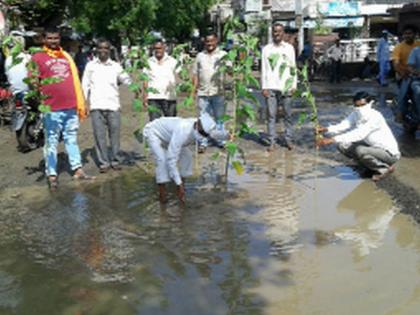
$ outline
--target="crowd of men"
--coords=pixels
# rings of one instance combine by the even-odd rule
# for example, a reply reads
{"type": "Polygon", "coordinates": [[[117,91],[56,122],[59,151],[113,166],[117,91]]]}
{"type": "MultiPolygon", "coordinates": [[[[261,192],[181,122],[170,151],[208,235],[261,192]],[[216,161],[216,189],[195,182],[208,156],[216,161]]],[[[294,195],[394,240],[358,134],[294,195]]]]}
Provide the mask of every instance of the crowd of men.
{"type": "MultiPolygon", "coordinates": [[[[10,60],[6,60],[8,75],[14,94],[18,95],[29,89],[22,80],[26,75],[31,78],[29,88],[36,88],[49,97],[45,101],[51,108],[44,116],[45,144],[44,148],[45,170],[49,186],[53,189],[58,188],[57,159],[57,146],[61,137],[63,138],[73,176],[77,180],[90,180],[95,179],[83,171],[77,136],[80,120],[91,117],[95,150],[100,173],[105,173],[112,169],[121,170],[120,144],[121,108],[118,85],[132,83],[131,79],[119,63],[110,59],[111,43],[105,39],[96,40],[96,57],[84,64],[81,82],[79,76],[80,71],[71,57],[60,45],[60,31],[55,28],[45,28],[42,49],[31,57],[38,69],[36,75],[26,73],[27,54],[22,55],[24,62],[13,66],[10,60]],[[49,77],[59,78],[54,84],[42,85],[42,80],[49,77]],[[107,137],[111,148],[109,151],[107,137]]],[[[152,47],[152,55],[148,61],[149,66],[145,73],[149,79],[143,85],[143,102],[149,113],[149,122],[142,131],[155,160],[157,181],[161,202],[166,200],[165,184],[172,181],[177,185],[177,192],[181,203],[185,200],[184,178],[192,174],[191,152],[186,148],[191,144],[198,143],[198,151],[203,154],[210,143],[222,148],[229,136],[225,131],[223,120],[226,110],[226,102],[224,96],[224,75],[219,69],[226,52],[219,48],[217,34],[210,32],[205,36],[204,49],[197,55],[192,69],[193,95],[197,100],[198,114],[195,118],[177,118],[176,87],[178,69],[176,60],[168,54],[164,40],[158,38],[152,47]]],[[[328,127],[317,127],[317,133],[327,133],[324,138],[318,138],[317,145],[322,146],[336,142],[340,151],[358,162],[373,172],[372,179],[378,181],[394,170],[394,165],[400,157],[397,143],[381,114],[372,108],[373,100],[366,92],[359,92],[353,99],[355,110],[339,124],[328,127]]],[[[267,129],[268,139],[264,139],[269,151],[274,151],[277,144],[284,145],[289,151],[294,149],[291,98],[298,86],[296,71],[292,71],[296,64],[295,48],[285,40],[284,25],[275,22],[272,26],[272,42],[263,47],[261,61],[261,86],[267,109],[267,129]],[[284,125],[284,137],[278,138],[276,124],[279,119],[284,125]],[[287,64],[283,75],[279,76],[280,68],[287,64]]],[[[418,30],[408,25],[403,32],[403,41],[392,52],[392,61],[401,81],[399,97],[400,111],[403,115],[408,111],[406,99],[410,94],[420,114],[419,92],[420,48],[414,48],[420,44],[414,40],[418,30]]],[[[378,50],[379,82],[384,85],[389,68],[387,35],[385,31],[378,50]]],[[[331,77],[332,82],[340,82],[340,69],[343,52],[339,40],[327,52],[332,59],[334,71],[331,77]]]]}

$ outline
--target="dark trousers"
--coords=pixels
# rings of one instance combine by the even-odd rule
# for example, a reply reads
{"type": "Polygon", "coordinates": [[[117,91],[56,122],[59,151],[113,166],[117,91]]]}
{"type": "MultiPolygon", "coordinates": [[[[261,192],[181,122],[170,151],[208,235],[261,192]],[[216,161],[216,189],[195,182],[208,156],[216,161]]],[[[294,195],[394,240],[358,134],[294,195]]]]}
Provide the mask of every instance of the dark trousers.
{"type": "Polygon", "coordinates": [[[333,83],[340,83],[341,81],[341,60],[335,61],[336,60],[332,60],[332,62],[330,72],[330,82],[333,83]]]}
{"type": "Polygon", "coordinates": [[[292,100],[291,97],[282,94],[280,91],[270,90],[269,92],[270,94],[268,98],[266,98],[267,108],[267,130],[269,138],[270,144],[274,144],[277,136],[276,127],[276,123],[277,117],[280,112],[281,116],[280,122],[282,126],[280,127],[284,130],[286,143],[291,144],[293,139],[292,117],[292,113],[291,104],[292,100]]]}
{"type": "Polygon", "coordinates": [[[152,121],[162,116],[169,117],[173,117],[177,115],[176,102],[175,100],[155,99],[148,99],[148,104],[149,120],[152,121]]]}
{"type": "Polygon", "coordinates": [[[95,150],[99,162],[99,166],[103,168],[117,165],[122,161],[119,154],[120,150],[120,123],[121,125],[120,111],[100,110],[92,110],[90,114],[91,118],[95,143],[95,150]],[[107,138],[109,138],[111,149],[110,155],[109,155],[107,143],[107,138]]]}

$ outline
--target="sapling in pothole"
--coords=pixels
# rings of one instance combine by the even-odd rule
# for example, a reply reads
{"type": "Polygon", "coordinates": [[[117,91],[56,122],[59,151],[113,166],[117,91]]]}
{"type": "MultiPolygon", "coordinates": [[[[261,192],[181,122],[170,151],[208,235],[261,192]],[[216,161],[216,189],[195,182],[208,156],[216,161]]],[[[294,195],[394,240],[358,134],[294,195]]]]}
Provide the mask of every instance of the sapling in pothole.
{"type": "MultiPolygon", "coordinates": [[[[226,153],[225,176],[227,178],[230,165],[234,168],[238,174],[242,174],[244,170],[243,162],[244,158],[244,150],[238,146],[238,138],[247,134],[256,134],[256,129],[254,128],[256,116],[255,109],[258,103],[250,88],[259,88],[259,83],[253,74],[252,67],[254,63],[254,56],[259,56],[258,43],[258,39],[250,34],[244,33],[244,25],[240,22],[238,18],[231,18],[226,22],[224,32],[224,37],[229,39],[234,38],[233,45],[227,54],[223,57],[221,66],[219,72],[229,76],[232,84],[232,98],[231,102],[232,106],[231,115],[226,115],[222,120],[228,124],[229,140],[225,143],[226,153]]],[[[217,159],[221,154],[217,153],[212,158],[217,159]]]]}

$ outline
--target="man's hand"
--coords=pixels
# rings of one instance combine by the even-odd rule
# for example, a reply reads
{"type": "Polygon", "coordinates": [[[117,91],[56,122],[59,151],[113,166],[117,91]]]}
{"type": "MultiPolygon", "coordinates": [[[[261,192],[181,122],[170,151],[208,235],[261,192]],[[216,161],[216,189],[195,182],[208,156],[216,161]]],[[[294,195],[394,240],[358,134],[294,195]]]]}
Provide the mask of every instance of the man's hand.
{"type": "Polygon", "coordinates": [[[262,90],[262,95],[267,98],[270,96],[269,90],[265,89],[262,90]]]}
{"type": "Polygon", "coordinates": [[[328,128],[327,127],[317,126],[315,129],[316,134],[322,134],[328,131],[328,128]]]}
{"type": "Polygon", "coordinates": [[[329,145],[335,142],[333,138],[321,138],[316,140],[316,146],[319,147],[329,145]]]}
{"type": "Polygon", "coordinates": [[[181,183],[181,184],[177,186],[177,195],[179,199],[181,206],[185,206],[185,193],[184,184],[181,183]]]}

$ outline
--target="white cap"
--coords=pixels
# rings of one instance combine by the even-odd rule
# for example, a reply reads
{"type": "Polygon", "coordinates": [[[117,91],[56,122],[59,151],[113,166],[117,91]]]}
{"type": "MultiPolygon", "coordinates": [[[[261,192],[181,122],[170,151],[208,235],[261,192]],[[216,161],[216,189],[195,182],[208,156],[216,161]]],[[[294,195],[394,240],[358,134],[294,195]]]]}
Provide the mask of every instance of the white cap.
{"type": "Polygon", "coordinates": [[[207,134],[210,134],[212,130],[216,128],[216,123],[212,117],[207,113],[205,112],[206,113],[202,113],[199,118],[203,129],[207,134]]]}

